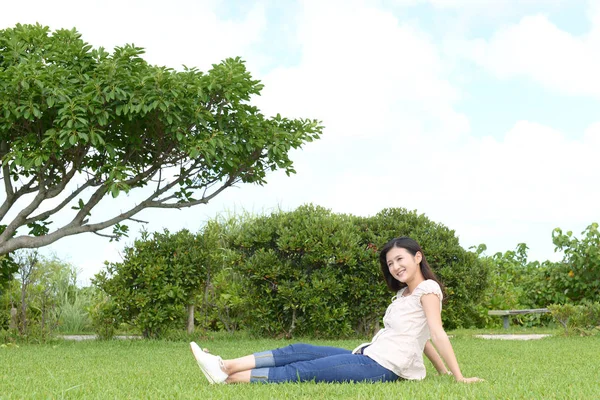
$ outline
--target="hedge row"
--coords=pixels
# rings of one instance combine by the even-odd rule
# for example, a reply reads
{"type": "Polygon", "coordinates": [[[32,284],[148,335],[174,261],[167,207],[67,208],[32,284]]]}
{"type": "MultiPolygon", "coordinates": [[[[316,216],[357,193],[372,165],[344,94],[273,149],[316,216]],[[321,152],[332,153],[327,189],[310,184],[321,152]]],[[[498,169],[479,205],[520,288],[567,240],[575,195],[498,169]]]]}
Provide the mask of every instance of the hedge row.
{"type": "Polygon", "coordinates": [[[442,316],[446,328],[468,327],[482,323],[477,308],[487,284],[487,269],[475,253],[462,249],[453,231],[413,211],[398,208],[384,210],[372,217],[361,217],[345,214],[337,214],[318,206],[306,205],[290,212],[275,212],[269,215],[238,217],[228,220],[211,221],[189,244],[188,254],[197,257],[180,259],[180,250],[186,246],[181,235],[174,241],[168,232],[138,241],[126,251],[123,262],[110,264],[108,270],[97,277],[96,284],[109,295],[111,311],[117,310],[121,320],[134,324],[149,336],[156,336],[169,327],[182,324],[186,307],[192,303],[197,306],[196,321],[206,329],[247,329],[260,335],[281,336],[304,335],[330,337],[358,334],[370,334],[378,328],[383,314],[393,294],[388,292],[382,278],[378,261],[378,250],[391,238],[404,235],[412,237],[422,245],[430,264],[445,285],[447,296],[442,316]],[[176,242],[179,250],[165,248],[159,244],[149,245],[148,241],[176,242]],[[194,287],[185,286],[191,276],[198,277],[194,287]]]}

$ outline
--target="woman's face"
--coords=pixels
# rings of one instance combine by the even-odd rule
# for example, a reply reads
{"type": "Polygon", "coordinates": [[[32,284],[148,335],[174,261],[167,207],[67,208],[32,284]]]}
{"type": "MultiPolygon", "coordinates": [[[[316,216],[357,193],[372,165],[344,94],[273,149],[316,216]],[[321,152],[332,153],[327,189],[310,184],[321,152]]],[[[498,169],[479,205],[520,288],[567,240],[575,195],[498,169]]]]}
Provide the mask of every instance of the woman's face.
{"type": "Polygon", "coordinates": [[[388,251],[386,255],[386,259],[390,274],[399,281],[403,283],[407,283],[409,282],[420,274],[420,266],[419,266],[422,256],[420,252],[417,252],[414,256],[404,248],[394,247],[388,251]]]}

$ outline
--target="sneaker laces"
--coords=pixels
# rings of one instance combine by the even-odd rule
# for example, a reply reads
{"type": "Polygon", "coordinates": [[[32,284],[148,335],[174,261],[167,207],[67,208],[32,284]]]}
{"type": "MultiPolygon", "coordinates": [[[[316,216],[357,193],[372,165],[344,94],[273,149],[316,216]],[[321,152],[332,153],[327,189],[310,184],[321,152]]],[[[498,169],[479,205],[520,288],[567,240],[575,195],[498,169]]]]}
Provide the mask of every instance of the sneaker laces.
{"type": "MultiPolygon", "coordinates": [[[[222,371],[229,375],[226,371],[226,370],[222,357],[218,356],[216,356],[219,363],[219,366],[221,370],[222,371]]],[[[211,354],[208,348],[203,348],[202,351],[208,354],[211,354]]]]}

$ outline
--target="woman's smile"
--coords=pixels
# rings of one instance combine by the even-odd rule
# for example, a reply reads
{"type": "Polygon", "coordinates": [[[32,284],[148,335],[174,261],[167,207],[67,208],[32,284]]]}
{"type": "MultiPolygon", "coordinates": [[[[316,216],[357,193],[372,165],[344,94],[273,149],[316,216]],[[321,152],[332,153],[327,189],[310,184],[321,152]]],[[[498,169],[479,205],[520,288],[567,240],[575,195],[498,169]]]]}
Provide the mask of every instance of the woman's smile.
{"type": "Polygon", "coordinates": [[[403,278],[407,269],[403,268],[402,269],[398,269],[395,275],[395,276],[398,280],[403,281],[402,277],[403,278]]]}
{"type": "Polygon", "coordinates": [[[414,256],[404,249],[395,247],[391,249],[387,254],[387,262],[390,273],[394,278],[401,282],[406,283],[418,268],[418,263],[414,256]]]}

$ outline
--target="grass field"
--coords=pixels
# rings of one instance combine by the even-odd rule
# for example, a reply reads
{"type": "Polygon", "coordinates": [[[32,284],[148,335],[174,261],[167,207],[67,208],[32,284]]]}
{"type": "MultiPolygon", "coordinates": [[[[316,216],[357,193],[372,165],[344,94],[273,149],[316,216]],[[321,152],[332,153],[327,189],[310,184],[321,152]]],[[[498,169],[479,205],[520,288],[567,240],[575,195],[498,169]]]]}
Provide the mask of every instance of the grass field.
{"type": "MultiPolygon", "coordinates": [[[[129,340],[69,342],[62,341],[41,345],[10,345],[0,348],[0,399],[146,399],[169,398],[228,399],[396,399],[592,399],[600,397],[600,337],[551,337],[540,340],[522,341],[487,340],[474,338],[467,330],[454,335],[452,342],[465,376],[481,376],[486,382],[469,385],[456,383],[450,376],[437,376],[427,361],[428,375],[424,381],[404,381],[382,384],[316,384],[312,383],[269,385],[209,385],[194,361],[187,342],[129,340]]],[[[254,352],[286,345],[287,341],[218,336],[208,339],[197,339],[199,344],[226,358],[232,358],[254,352]]],[[[353,348],[360,340],[328,341],[310,340],[310,343],[353,348]]]]}

